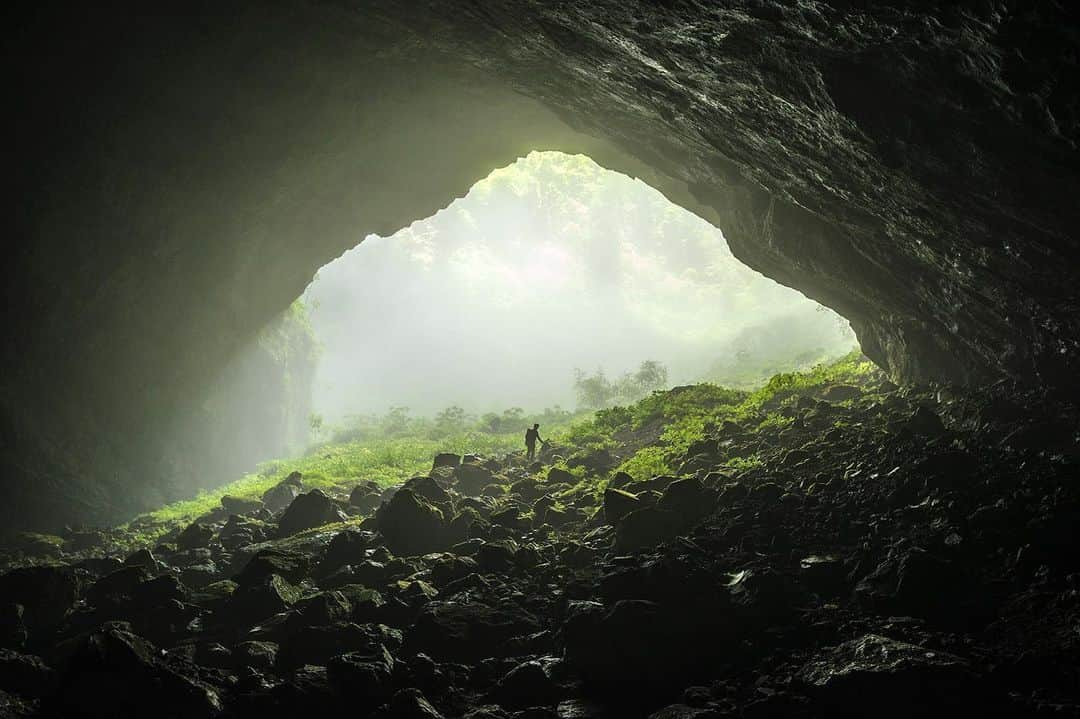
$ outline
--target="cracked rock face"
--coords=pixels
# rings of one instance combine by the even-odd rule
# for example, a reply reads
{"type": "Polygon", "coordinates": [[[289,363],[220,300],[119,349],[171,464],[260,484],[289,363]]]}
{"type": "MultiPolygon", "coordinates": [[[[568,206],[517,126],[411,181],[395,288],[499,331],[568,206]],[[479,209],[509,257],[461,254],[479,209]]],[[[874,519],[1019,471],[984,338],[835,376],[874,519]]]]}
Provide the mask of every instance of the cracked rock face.
{"type": "Polygon", "coordinates": [[[489,171],[537,148],[584,152],[609,168],[638,176],[723,229],[735,254],[753,268],[836,309],[851,320],[866,353],[900,381],[982,382],[1005,376],[1038,383],[1073,386],[1080,363],[1080,297],[1076,286],[1080,111],[1076,8],[1007,0],[855,2],[675,1],[660,3],[511,1],[398,3],[381,1],[333,5],[228,3],[177,12],[156,9],[36,10],[11,26],[16,117],[14,240],[5,251],[5,342],[0,398],[4,509],[30,523],[115,516],[121,495],[149,483],[180,486],[199,466],[164,466],[159,449],[171,426],[205,395],[217,372],[248,338],[299,294],[316,270],[371,232],[387,234],[446,205],[489,171]]]}
{"type": "Polygon", "coordinates": [[[447,52],[462,53],[558,111],[588,133],[602,135],[678,184],[722,227],[737,256],[756,269],[839,310],[853,321],[865,351],[901,380],[977,381],[1004,374],[1056,382],[1075,373],[1078,349],[1076,266],[1078,87],[1076,10],[1031,9],[1025,2],[754,2],[673,2],[660,9],[630,2],[506,3],[498,10],[448,15],[436,35],[447,52]]]}

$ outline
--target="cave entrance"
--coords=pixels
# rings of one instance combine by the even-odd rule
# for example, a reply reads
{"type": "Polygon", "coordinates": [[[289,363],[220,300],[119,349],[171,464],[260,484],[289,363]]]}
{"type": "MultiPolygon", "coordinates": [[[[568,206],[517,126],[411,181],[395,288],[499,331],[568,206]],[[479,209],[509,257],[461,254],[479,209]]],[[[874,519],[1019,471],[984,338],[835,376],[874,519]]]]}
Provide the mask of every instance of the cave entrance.
{"type": "Polygon", "coordinates": [[[374,235],[322,268],[303,298],[322,351],[315,375],[313,417],[334,425],[353,414],[384,413],[402,407],[427,416],[453,406],[478,414],[513,407],[595,407],[630,399],[616,389],[620,379],[659,364],[664,386],[709,381],[748,389],[778,372],[804,368],[846,353],[858,345],[849,324],[836,313],[745,266],[732,255],[721,231],[638,179],[602,168],[587,156],[534,151],[511,165],[494,171],[446,208],[387,237],[374,235]],[[612,391],[597,390],[597,377],[607,382],[612,391]]]}

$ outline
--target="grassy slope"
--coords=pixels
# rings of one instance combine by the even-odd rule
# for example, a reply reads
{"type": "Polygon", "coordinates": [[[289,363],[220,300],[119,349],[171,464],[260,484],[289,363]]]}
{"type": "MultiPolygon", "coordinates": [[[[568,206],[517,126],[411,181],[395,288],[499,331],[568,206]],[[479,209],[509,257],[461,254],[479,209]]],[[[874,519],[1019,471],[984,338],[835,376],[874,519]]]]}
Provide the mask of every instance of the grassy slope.
{"type": "Polygon", "coordinates": [[[133,533],[135,542],[148,542],[180,525],[185,525],[219,506],[222,497],[228,495],[245,498],[256,498],[294,471],[303,473],[305,488],[346,492],[361,481],[372,480],[384,485],[390,485],[429,471],[434,455],[440,452],[475,453],[495,453],[519,449],[522,443],[520,433],[498,434],[468,432],[437,439],[411,437],[365,440],[317,447],[304,457],[271,461],[260,466],[259,471],[212,491],[202,493],[194,498],[177,502],[140,516],[120,529],[133,533]]]}
{"type": "MultiPolygon", "coordinates": [[[[626,457],[618,468],[639,479],[676,472],[680,460],[694,444],[727,420],[754,427],[791,421],[774,411],[780,401],[795,392],[834,382],[855,382],[877,370],[856,352],[828,365],[821,365],[809,371],[780,374],[752,393],[705,383],[659,392],[628,407],[615,407],[569,424],[548,427],[549,440],[579,452],[619,448],[626,457]]],[[[305,456],[264,463],[258,472],[189,500],[174,503],[134,519],[114,534],[117,544],[131,547],[149,544],[172,529],[183,526],[218,506],[224,495],[255,498],[294,471],[302,472],[307,488],[321,488],[335,492],[348,492],[357,482],[369,479],[388,486],[429,470],[433,456],[439,452],[494,454],[521,449],[521,432],[494,434],[470,431],[435,439],[413,436],[363,440],[319,446],[305,456]]],[[[571,471],[581,481],[574,491],[600,491],[606,482],[607,475],[588,475],[579,467],[571,471]]],[[[729,463],[734,469],[753,464],[753,459],[733,458],[729,463]]]]}
{"type": "MultiPolygon", "coordinates": [[[[656,476],[677,474],[679,465],[693,447],[725,422],[735,422],[748,429],[787,425],[792,420],[776,411],[782,401],[796,393],[835,383],[860,383],[868,377],[879,374],[879,370],[856,351],[847,356],[804,372],[792,372],[775,375],[763,386],[752,392],[734,390],[707,383],[697,384],[657,393],[631,406],[598,411],[592,419],[576,423],[566,435],[570,444],[592,450],[626,448],[627,438],[642,434],[646,437],[617,468],[639,481],[656,476]]],[[[605,476],[578,484],[577,491],[599,491],[604,487],[605,476]]],[[[756,458],[732,457],[727,464],[735,471],[755,465],[756,458]]]]}

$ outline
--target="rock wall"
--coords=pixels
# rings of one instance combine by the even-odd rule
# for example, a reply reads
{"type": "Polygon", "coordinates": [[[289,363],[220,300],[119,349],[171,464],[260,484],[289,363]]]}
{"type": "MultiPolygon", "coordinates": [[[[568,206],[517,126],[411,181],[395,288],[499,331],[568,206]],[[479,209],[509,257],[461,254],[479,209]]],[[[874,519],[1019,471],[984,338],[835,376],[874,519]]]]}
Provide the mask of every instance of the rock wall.
{"type": "Polygon", "coordinates": [[[444,206],[487,172],[537,148],[587,153],[609,168],[637,175],[723,229],[738,258],[851,318],[866,352],[898,380],[980,382],[1004,377],[1074,386],[1080,357],[1077,278],[1078,111],[1076,11],[1069,5],[1013,1],[773,2],[758,0],[665,3],[499,1],[400,3],[381,0],[362,3],[216,3],[75,9],[43,4],[12,18],[8,52],[15,111],[11,241],[5,251],[3,378],[0,382],[0,450],[5,524],[35,524],[115,518],[141,487],[169,484],[156,456],[192,398],[205,396],[223,366],[301,292],[315,270],[372,232],[387,234],[444,206]]]}

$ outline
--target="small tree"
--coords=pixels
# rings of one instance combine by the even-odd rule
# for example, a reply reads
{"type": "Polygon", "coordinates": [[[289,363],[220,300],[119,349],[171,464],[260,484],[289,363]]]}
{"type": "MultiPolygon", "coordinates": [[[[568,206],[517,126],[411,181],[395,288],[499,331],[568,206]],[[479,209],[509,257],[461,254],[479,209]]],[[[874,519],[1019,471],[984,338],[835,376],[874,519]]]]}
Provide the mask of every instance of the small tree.
{"type": "Polygon", "coordinates": [[[324,427],[324,418],[321,414],[311,413],[309,416],[308,420],[312,441],[318,441],[324,427]]]}
{"type": "Polygon", "coordinates": [[[458,433],[463,430],[467,420],[465,409],[455,405],[442,410],[435,416],[435,434],[438,436],[446,436],[458,433]]]}
{"type": "Polygon", "coordinates": [[[594,374],[589,375],[579,369],[575,369],[574,387],[577,394],[579,406],[589,409],[599,409],[610,406],[615,396],[615,389],[612,384],[607,378],[601,367],[594,374]]]}
{"type": "Polygon", "coordinates": [[[628,404],[641,399],[656,390],[666,388],[668,380],[668,369],[661,363],[654,360],[643,361],[636,371],[627,373],[614,382],[607,379],[602,368],[592,375],[588,375],[579,369],[575,370],[575,389],[577,393],[579,406],[588,409],[602,409],[618,404],[628,404]]]}
{"type": "Polygon", "coordinates": [[[411,422],[409,415],[409,408],[401,406],[390,407],[390,409],[382,421],[384,435],[390,437],[399,436],[408,432],[411,422]]]}
{"type": "Polygon", "coordinates": [[[664,389],[667,385],[668,381],[668,370],[660,361],[648,360],[642,362],[634,376],[634,381],[641,392],[641,396],[645,396],[656,390],[664,389]]]}

